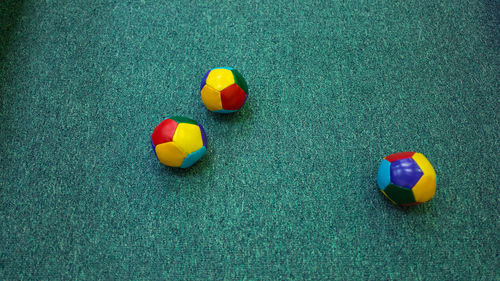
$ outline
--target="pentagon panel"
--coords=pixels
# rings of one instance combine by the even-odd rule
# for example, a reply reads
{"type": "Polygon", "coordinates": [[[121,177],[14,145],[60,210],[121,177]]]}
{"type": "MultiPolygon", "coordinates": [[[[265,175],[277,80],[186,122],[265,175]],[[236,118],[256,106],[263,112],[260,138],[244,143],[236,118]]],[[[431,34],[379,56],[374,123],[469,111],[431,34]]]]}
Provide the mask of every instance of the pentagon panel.
{"type": "Polygon", "coordinates": [[[197,122],[189,118],[184,117],[180,116],[174,116],[169,118],[177,122],[178,123],[185,123],[192,124],[196,125],[197,123],[197,122]]]}
{"type": "Polygon", "coordinates": [[[205,146],[204,146],[198,150],[191,153],[185,158],[183,162],[180,166],[182,168],[187,168],[191,166],[197,162],[206,152],[207,151],[205,146]]]}
{"type": "Polygon", "coordinates": [[[203,146],[207,147],[207,143],[205,130],[204,130],[203,126],[199,123],[198,124],[199,128],[200,128],[203,144],[203,146]]]}
{"type": "Polygon", "coordinates": [[[402,152],[398,153],[395,153],[390,155],[384,158],[387,160],[392,163],[393,162],[397,160],[408,158],[413,156],[415,152],[402,152]]]}
{"type": "Polygon", "coordinates": [[[236,69],[232,69],[232,71],[234,75],[235,79],[235,83],[240,86],[242,90],[246,93],[248,93],[248,86],[246,81],[243,77],[236,69]]]}
{"type": "Polygon", "coordinates": [[[156,125],[155,129],[154,129],[151,137],[153,145],[156,145],[172,141],[173,137],[174,134],[178,125],[178,123],[173,119],[171,118],[163,120],[157,127],[156,125]]]}
{"type": "Polygon", "coordinates": [[[245,93],[237,84],[233,84],[221,91],[221,97],[222,105],[223,109],[228,110],[238,110],[242,107],[244,103],[246,98],[246,94],[245,93]]]}
{"type": "Polygon", "coordinates": [[[200,85],[200,92],[206,84],[206,80],[210,72],[211,71],[209,71],[205,73],[204,77],[203,77],[201,82],[200,85]]]}
{"type": "Polygon", "coordinates": [[[201,92],[201,95],[202,101],[207,108],[207,109],[211,111],[215,111],[223,109],[222,104],[220,93],[220,92],[214,89],[208,85],[205,85],[201,92]]]}
{"type": "Polygon", "coordinates": [[[420,168],[416,162],[411,158],[405,158],[392,162],[390,170],[391,178],[391,182],[398,186],[403,187],[410,189],[416,184],[423,174],[422,170],[420,168]]]}
{"type": "Polygon", "coordinates": [[[214,112],[225,114],[227,114],[232,113],[238,111],[236,110],[227,110],[221,109],[223,110],[218,110],[214,112]]]}
{"type": "Polygon", "coordinates": [[[176,131],[173,137],[173,141],[187,154],[189,154],[199,149],[203,146],[203,142],[201,134],[200,128],[196,125],[185,123],[180,123],[178,126],[176,131]]]}
{"type": "Polygon", "coordinates": [[[391,199],[398,204],[408,204],[415,203],[415,199],[413,193],[410,189],[404,188],[391,183],[386,187],[384,191],[390,199],[391,199]]]}
{"type": "Polygon", "coordinates": [[[183,162],[187,154],[183,151],[173,142],[169,142],[167,143],[162,143],[157,145],[155,149],[158,158],[160,162],[168,166],[175,167],[179,167],[183,162]]]}
{"type": "Polygon", "coordinates": [[[412,157],[414,160],[418,165],[425,175],[436,175],[436,173],[433,167],[429,161],[423,154],[419,153],[415,153],[412,157]]]}
{"type": "Polygon", "coordinates": [[[211,70],[206,80],[206,84],[218,91],[220,91],[231,85],[235,83],[235,81],[234,76],[231,70],[219,68],[220,69],[215,69],[211,70]]]}
{"type": "Polygon", "coordinates": [[[380,164],[377,179],[378,187],[383,190],[385,189],[387,185],[389,185],[391,181],[390,176],[391,178],[390,171],[391,163],[388,161],[384,159],[380,164]]]}
{"type": "Polygon", "coordinates": [[[436,180],[435,176],[431,175],[428,175],[424,173],[424,174],[412,189],[416,201],[421,202],[426,202],[432,199],[434,196],[436,192],[436,180]]]}

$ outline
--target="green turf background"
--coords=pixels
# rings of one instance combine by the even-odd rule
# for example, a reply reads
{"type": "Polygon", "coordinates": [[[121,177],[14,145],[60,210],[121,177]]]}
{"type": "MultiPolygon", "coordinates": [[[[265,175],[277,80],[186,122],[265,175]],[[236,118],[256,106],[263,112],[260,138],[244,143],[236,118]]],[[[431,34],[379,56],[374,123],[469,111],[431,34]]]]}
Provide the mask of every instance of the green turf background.
{"type": "Polygon", "coordinates": [[[382,1],[304,1],[286,0],[260,1],[0,1],[0,280],[161,280],[304,280],[499,280],[499,210],[500,7],[498,1],[382,1]],[[379,161],[388,154],[412,149],[426,154],[439,175],[438,193],[430,203],[409,209],[394,208],[376,189],[376,175],[379,161]],[[155,160],[149,141],[151,131],[166,116],[174,114],[194,118],[205,126],[209,144],[208,154],[196,166],[183,171],[165,168],[155,160]],[[206,112],[199,96],[199,84],[204,72],[215,66],[233,66],[247,78],[251,95],[242,111],[227,117],[206,112]]]}

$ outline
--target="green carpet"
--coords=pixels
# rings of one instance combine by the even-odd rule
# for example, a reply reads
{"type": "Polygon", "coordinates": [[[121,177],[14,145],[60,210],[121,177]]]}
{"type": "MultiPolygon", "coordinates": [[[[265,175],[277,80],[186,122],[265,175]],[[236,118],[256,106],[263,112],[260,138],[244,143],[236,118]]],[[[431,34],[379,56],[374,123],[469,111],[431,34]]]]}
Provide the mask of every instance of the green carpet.
{"type": "Polygon", "coordinates": [[[3,0],[0,4],[0,280],[461,280],[500,280],[499,170],[500,109],[500,3],[496,1],[384,1],[288,1],[148,1],[28,1],[3,0]],[[439,176],[437,194],[431,202],[412,208],[395,208],[376,188],[378,162],[388,154],[410,150],[426,154],[439,176]],[[187,171],[163,167],[155,158],[149,142],[152,129],[168,115],[184,115],[203,123],[208,137],[208,154],[187,171]],[[235,66],[249,83],[249,98],[242,111],[225,117],[206,111],[199,96],[199,84],[206,70],[219,66],[235,66]]]}

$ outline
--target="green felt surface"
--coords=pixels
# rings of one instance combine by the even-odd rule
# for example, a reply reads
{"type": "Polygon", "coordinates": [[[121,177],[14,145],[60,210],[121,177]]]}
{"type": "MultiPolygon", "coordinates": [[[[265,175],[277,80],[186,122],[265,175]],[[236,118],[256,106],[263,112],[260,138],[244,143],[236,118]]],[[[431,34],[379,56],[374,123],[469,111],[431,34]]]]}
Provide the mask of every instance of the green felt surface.
{"type": "Polygon", "coordinates": [[[3,1],[0,5],[0,280],[221,280],[499,280],[499,139],[500,45],[498,1],[314,1],[310,0],[240,1],[3,1]],[[424,153],[435,167],[439,178],[437,195],[430,203],[407,209],[395,208],[375,187],[378,163],[386,155],[408,149],[424,153]],[[169,115],[184,115],[204,124],[209,144],[207,156],[189,170],[172,170],[158,163],[151,150],[150,135],[155,125],[169,115]],[[250,95],[243,110],[225,117],[206,111],[199,96],[199,84],[207,69],[227,65],[237,68],[248,82],[250,95]]]}

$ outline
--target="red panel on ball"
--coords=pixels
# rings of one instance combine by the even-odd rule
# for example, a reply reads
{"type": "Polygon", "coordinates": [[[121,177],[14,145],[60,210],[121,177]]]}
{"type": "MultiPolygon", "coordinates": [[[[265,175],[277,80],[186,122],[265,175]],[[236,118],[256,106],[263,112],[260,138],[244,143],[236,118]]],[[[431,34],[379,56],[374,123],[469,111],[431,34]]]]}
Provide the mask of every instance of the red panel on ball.
{"type": "Polygon", "coordinates": [[[415,202],[413,203],[405,204],[401,204],[401,206],[413,206],[421,204],[421,202],[415,202]]]}
{"type": "Polygon", "coordinates": [[[152,135],[152,141],[155,146],[159,144],[168,142],[172,141],[173,137],[173,136],[178,125],[178,123],[171,119],[167,119],[163,121],[160,124],[154,128],[152,135]]]}
{"type": "Polygon", "coordinates": [[[390,155],[384,158],[388,161],[392,163],[393,162],[398,160],[412,157],[415,153],[416,152],[402,152],[398,153],[395,153],[390,155]]]}
{"type": "Polygon", "coordinates": [[[245,101],[246,97],[246,95],[244,91],[236,84],[233,84],[221,91],[222,108],[226,110],[237,110],[241,108],[245,101]]]}

